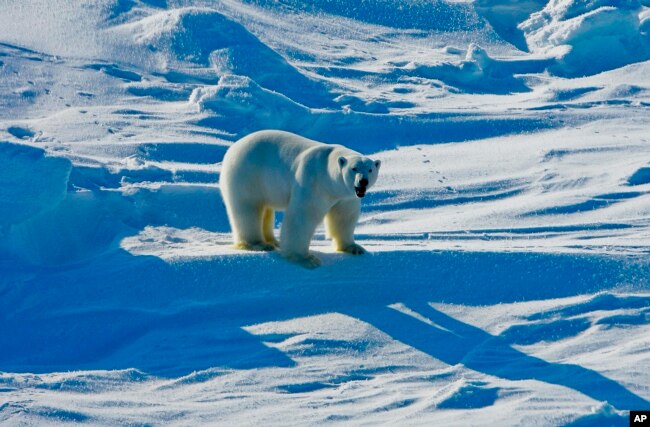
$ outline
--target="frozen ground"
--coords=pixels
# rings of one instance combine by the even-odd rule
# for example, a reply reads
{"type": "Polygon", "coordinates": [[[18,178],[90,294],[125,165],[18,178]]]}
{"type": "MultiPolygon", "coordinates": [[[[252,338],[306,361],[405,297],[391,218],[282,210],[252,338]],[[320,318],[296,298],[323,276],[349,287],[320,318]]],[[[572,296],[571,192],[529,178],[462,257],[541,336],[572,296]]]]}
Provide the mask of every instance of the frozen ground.
{"type": "Polygon", "coordinates": [[[0,257],[0,425],[92,425],[303,425],[320,423],[410,425],[627,425],[629,409],[650,409],[650,7],[647,1],[508,0],[446,1],[244,1],[102,0],[83,2],[5,1],[0,8],[0,257]],[[287,263],[276,254],[233,251],[218,185],[220,162],[229,144],[253,130],[276,127],[363,151],[384,161],[378,185],[366,196],[357,235],[372,254],[360,258],[333,253],[320,229],[312,245],[325,264],[313,272],[287,263]]]}

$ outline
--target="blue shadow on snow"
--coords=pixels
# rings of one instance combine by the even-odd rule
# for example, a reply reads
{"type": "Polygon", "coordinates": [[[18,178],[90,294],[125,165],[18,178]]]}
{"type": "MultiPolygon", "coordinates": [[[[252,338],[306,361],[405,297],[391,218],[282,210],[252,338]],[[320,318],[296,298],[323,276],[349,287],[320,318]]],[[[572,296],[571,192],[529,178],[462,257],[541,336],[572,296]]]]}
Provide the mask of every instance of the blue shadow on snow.
{"type": "Polygon", "coordinates": [[[462,363],[470,369],[511,380],[533,379],[567,387],[621,409],[649,407],[648,402],[595,371],[571,364],[552,363],[530,356],[511,347],[507,338],[497,337],[431,308],[427,301],[477,305],[555,298],[599,292],[632,282],[638,289],[647,290],[650,264],[623,257],[585,256],[570,254],[483,253],[412,251],[381,252],[362,257],[323,253],[324,267],[310,272],[283,261],[277,254],[247,254],[168,263],[152,256],[135,256],[123,250],[114,250],[92,260],[67,267],[37,268],[10,261],[0,261],[0,371],[45,373],[70,370],[135,368],[157,376],[176,377],[215,367],[247,369],[271,366],[291,367],[295,364],[288,356],[245,331],[243,326],[333,312],[347,314],[366,322],[402,342],[450,365],[462,363]],[[433,327],[387,306],[402,302],[444,328],[433,327]]]}

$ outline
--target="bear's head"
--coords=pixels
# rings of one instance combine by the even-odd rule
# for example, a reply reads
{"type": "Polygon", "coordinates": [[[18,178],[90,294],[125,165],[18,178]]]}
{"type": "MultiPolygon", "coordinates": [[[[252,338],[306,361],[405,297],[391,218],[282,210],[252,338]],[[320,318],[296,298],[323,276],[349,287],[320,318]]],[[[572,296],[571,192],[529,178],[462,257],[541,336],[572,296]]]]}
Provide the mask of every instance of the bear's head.
{"type": "Polygon", "coordinates": [[[365,196],[367,189],[371,187],[376,181],[381,163],[379,160],[373,160],[366,157],[355,156],[347,157],[342,156],[338,158],[338,162],[345,185],[358,197],[361,198],[365,196]]]}

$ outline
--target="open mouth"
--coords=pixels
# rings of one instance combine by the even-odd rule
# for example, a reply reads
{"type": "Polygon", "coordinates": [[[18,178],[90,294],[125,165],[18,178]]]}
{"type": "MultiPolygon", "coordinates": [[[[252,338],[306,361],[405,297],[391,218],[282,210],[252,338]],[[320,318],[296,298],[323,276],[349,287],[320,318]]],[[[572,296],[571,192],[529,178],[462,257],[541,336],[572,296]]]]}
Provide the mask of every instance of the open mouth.
{"type": "Polygon", "coordinates": [[[355,192],[357,196],[357,197],[362,198],[365,196],[366,192],[366,187],[355,187],[355,192]]]}

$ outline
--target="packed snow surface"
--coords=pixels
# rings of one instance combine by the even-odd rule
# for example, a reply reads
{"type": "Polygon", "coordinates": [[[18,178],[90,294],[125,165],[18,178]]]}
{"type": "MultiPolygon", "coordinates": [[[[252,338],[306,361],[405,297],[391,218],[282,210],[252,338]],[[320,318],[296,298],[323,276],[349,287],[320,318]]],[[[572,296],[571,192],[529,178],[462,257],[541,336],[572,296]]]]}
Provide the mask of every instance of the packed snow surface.
{"type": "Polygon", "coordinates": [[[8,0],[0,5],[0,425],[313,425],[627,425],[629,410],[650,409],[650,5],[646,0],[309,1],[231,0],[97,0],[85,2],[8,0]],[[311,247],[324,264],[313,272],[289,263],[276,254],[235,251],[218,185],[221,161],[229,145],[251,132],[268,128],[283,129],[329,143],[340,143],[383,161],[379,180],[364,199],[356,237],[371,253],[358,257],[335,253],[319,227],[311,247]]]}

